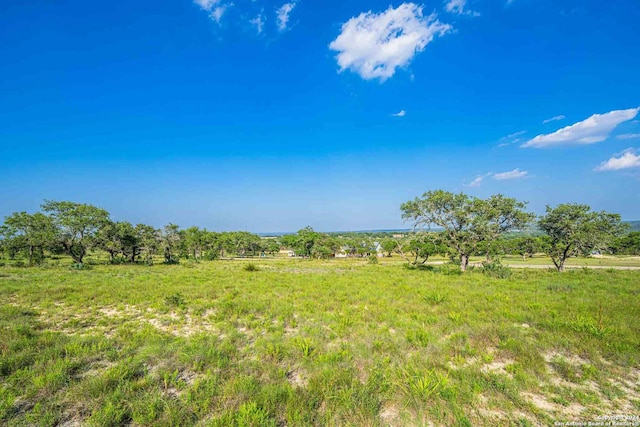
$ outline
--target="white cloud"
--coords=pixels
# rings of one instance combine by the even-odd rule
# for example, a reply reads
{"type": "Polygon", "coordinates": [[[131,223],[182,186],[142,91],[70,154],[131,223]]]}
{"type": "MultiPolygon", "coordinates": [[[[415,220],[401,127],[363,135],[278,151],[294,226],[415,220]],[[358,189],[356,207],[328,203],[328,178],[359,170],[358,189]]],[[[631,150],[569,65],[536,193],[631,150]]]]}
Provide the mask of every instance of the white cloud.
{"type": "Polygon", "coordinates": [[[227,3],[229,4],[221,5],[219,6],[214,8],[210,15],[210,17],[214,20],[219,24],[223,15],[229,7],[233,6],[235,4],[231,3],[227,3]]]}
{"type": "Polygon", "coordinates": [[[483,183],[486,178],[492,178],[499,181],[506,180],[511,180],[523,178],[528,175],[528,171],[523,171],[518,168],[511,171],[499,173],[494,173],[490,172],[482,175],[477,175],[475,179],[470,182],[469,184],[465,184],[466,187],[479,187],[483,183]]]}
{"type": "Polygon", "coordinates": [[[633,133],[631,134],[622,134],[617,136],[616,138],[622,140],[626,140],[631,139],[640,138],[640,133],[633,133]]]}
{"type": "Polygon", "coordinates": [[[342,25],[340,35],[328,45],[330,49],[338,52],[336,57],[340,73],[348,69],[358,74],[365,80],[378,79],[382,82],[394,75],[396,68],[408,65],[417,53],[422,51],[436,36],[441,36],[452,30],[452,26],[440,22],[435,14],[424,17],[420,6],[413,3],[404,3],[396,8],[390,7],[384,12],[378,13],[366,12],[350,19],[342,25]]]}
{"type": "Polygon", "coordinates": [[[511,134],[504,137],[500,138],[499,142],[498,147],[503,147],[520,142],[523,139],[519,138],[515,138],[526,133],[527,132],[526,130],[522,130],[511,134]]]}
{"type": "Polygon", "coordinates": [[[509,139],[522,135],[528,131],[525,130],[521,130],[523,131],[519,131],[506,136],[501,139],[509,139]]]}
{"type": "Polygon", "coordinates": [[[263,31],[265,22],[265,18],[262,12],[260,14],[255,17],[255,18],[250,20],[249,23],[255,27],[258,34],[261,34],[263,31]]]}
{"type": "Polygon", "coordinates": [[[210,12],[211,12],[213,8],[219,1],[220,0],[194,0],[194,3],[198,5],[204,10],[210,12]]]}
{"type": "Polygon", "coordinates": [[[527,147],[542,148],[552,146],[571,144],[593,144],[607,139],[609,135],[619,124],[637,117],[640,107],[623,110],[616,110],[602,114],[595,114],[585,120],[563,128],[555,132],[548,134],[541,134],[526,142],[522,147],[527,147]]]}
{"type": "Polygon", "coordinates": [[[522,178],[526,176],[527,176],[528,172],[526,171],[522,171],[518,168],[514,169],[514,170],[506,172],[493,174],[493,178],[497,180],[510,180],[522,178]]]}
{"type": "Polygon", "coordinates": [[[287,30],[287,25],[289,20],[289,16],[292,11],[296,6],[296,2],[295,1],[288,3],[281,6],[276,12],[278,29],[281,31],[287,30]]]}
{"type": "Polygon", "coordinates": [[[467,15],[476,17],[481,15],[477,12],[468,10],[465,10],[466,4],[466,0],[446,0],[445,3],[445,10],[448,12],[461,15],[467,15]]]}
{"type": "Polygon", "coordinates": [[[406,115],[406,111],[404,110],[402,110],[397,113],[391,114],[391,116],[396,117],[404,117],[406,115]]]}
{"type": "Polygon", "coordinates": [[[567,118],[563,115],[559,115],[545,120],[541,123],[546,124],[555,121],[559,121],[564,119],[567,118]]]}
{"type": "Polygon", "coordinates": [[[603,162],[597,167],[593,170],[598,171],[615,171],[623,169],[636,168],[640,168],[640,155],[637,155],[635,149],[629,148],[622,152],[619,157],[612,157],[608,160],[603,162]]]}
{"type": "Polygon", "coordinates": [[[472,181],[470,183],[465,185],[465,186],[470,187],[479,187],[482,183],[484,179],[487,176],[481,176],[478,176],[472,181]]]}

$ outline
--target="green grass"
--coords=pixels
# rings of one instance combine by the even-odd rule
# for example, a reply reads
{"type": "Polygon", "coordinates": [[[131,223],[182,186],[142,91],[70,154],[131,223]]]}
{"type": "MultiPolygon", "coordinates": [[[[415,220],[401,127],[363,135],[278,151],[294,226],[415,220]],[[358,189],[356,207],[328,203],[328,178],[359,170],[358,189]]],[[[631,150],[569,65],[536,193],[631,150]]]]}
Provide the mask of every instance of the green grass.
{"type": "Polygon", "coordinates": [[[640,402],[638,383],[640,356],[640,271],[579,270],[559,274],[544,270],[515,270],[507,279],[492,278],[475,270],[460,276],[444,266],[412,271],[392,260],[370,265],[366,260],[253,260],[251,269],[245,261],[215,261],[180,265],[130,266],[93,265],[89,270],[73,270],[66,264],[45,268],[0,267],[0,425],[55,425],[71,421],[94,426],[136,425],[183,426],[425,425],[547,425],[556,420],[580,420],[599,414],[626,413],[640,402]]]}

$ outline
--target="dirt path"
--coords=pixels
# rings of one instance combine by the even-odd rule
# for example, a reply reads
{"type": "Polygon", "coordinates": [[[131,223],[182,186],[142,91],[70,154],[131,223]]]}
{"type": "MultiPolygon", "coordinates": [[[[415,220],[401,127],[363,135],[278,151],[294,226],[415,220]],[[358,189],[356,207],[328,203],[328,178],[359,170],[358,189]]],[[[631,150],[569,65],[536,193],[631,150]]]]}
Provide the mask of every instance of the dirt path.
{"type": "MultiPolygon", "coordinates": [[[[640,266],[607,266],[595,265],[589,266],[569,265],[565,265],[565,269],[580,269],[584,268],[593,269],[599,269],[630,270],[640,270],[640,266]]],[[[505,266],[511,268],[520,268],[543,269],[556,269],[552,264],[546,265],[524,264],[502,264],[505,266]]],[[[436,261],[432,262],[427,262],[426,265],[440,265],[445,264],[445,261],[436,261]]],[[[482,267],[482,263],[471,263],[468,265],[475,267],[482,267]]]]}
{"type": "MultiPolygon", "coordinates": [[[[640,266],[583,266],[569,265],[565,265],[565,269],[580,269],[584,268],[593,269],[603,269],[626,270],[640,270],[640,266]]],[[[511,264],[504,264],[508,267],[513,268],[523,268],[546,269],[555,269],[555,266],[551,265],[533,265],[511,264]]]]}

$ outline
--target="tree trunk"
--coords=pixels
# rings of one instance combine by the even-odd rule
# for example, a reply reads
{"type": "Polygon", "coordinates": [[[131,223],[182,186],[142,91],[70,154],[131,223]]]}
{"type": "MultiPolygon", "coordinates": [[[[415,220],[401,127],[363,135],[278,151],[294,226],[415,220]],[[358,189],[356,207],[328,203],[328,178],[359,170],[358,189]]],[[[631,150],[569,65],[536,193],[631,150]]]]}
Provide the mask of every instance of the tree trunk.
{"type": "Polygon", "coordinates": [[[468,255],[465,254],[460,256],[460,270],[463,272],[465,272],[467,268],[469,262],[469,258],[468,255]]]}
{"type": "Polygon", "coordinates": [[[29,246],[29,260],[28,265],[31,267],[33,264],[33,258],[34,248],[33,246],[29,246]]]}
{"type": "Polygon", "coordinates": [[[564,272],[565,270],[564,261],[560,261],[557,265],[557,268],[558,272],[564,272]]]}

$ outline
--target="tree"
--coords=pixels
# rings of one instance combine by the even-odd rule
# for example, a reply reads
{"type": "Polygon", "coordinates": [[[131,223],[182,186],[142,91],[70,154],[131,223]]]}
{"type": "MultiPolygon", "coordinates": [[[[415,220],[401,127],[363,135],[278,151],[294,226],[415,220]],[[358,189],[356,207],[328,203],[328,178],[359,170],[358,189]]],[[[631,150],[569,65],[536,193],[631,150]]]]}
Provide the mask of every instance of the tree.
{"type": "Polygon", "coordinates": [[[392,256],[392,252],[396,251],[396,250],[398,246],[398,242],[396,239],[390,238],[384,238],[380,243],[381,246],[387,257],[391,257],[392,256]]]}
{"type": "Polygon", "coordinates": [[[624,254],[629,255],[640,255],[640,231],[633,231],[635,232],[630,232],[624,236],[616,239],[615,243],[612,248],[614,253],[624,254]]]}
{"type": "Polygon", "coordinates": [[[307,257],[311,257],[312,255],[313,248],[316,242],[320,237],[320,233],[316,232],[311,227],[307,226],[296,233],[292,235],[286,235],[282,237],[281,242],[287,247],[293,250],[298,256],[307,257]]]}
{"type": "Polygon", "coordinates": [[[92,205],[75,203],[66,201],[45,201],[41,208],[46,212],[49,212],[53,220],[57,233],[57,240],[62,247],[65,253],[71,256],[74,261],[81,264],[88,249],[95,245],[97,232],[109,222],[109,213],[105,210],[92,205]]]}
{"type": "Polygon", "coordinates": [[[502,234],[508,231],[522,228],[533,219],[533,215],[525,212],[526,203],[498,194],[485,200],[463,194],[455,194],[441,190],[425,192],[422,197],[405,203],[401,205],[403,219],[414,221],[413,228],[428,228],[436,226],[444,229],[443,242],[454,255],[462,271],[466,270],[471,255],[475,253],[482,242],[489,242],[495,240],[502,234]]]}
{"type": "Polygon", "coordinates": [[[541,249],[541,246],[538,239],[534,237],[530,236],[524,236],[513,239],[511,243],[514,251],[522,257],[523,261],[525,261],[527,257],[531,258],[537,252],[541,249]]]}
{"type": "Polygon", "coordinates": [[[555,266],[559,272],[564,271],[566,259],[582,254],[587,255],[594,250],[606,248],[616,236],[624,230],[624,226],[621,221],[620,215],[603,212],[593,212],[588,205],[576,204],[561,204],[553,208],[546,206],[546,215],[540,218],[539,227],[547,234],[547,245],[546,252],[551,258],[555,266]]]}
{"type": "Polygon", "coordinates": [[[414,266],[424,265],[428,260],[430,256],[444,252],[441,243],[441,237],[436,233],[431,232],[427,233],[418,233],[403,239],[392,240],[395,244],[393,251],[399,255],[410,264],[414,266]]]}
{"type": "Polygon", "coordinates": [[[165,226],[162,234],[162,238],[163,250],[165,259],[165,263],[170,264],[177,263],[178,259],[177,255],[180,250],[183,238],[178,225],[177,225],[171,223],[165,226]]]}
{"type": "Polygon", "coordinates": [[[153,227],[145,224],[137,224],[135,228],[137,248],[139,250],[139,254],[144,253],[145,257],[145,262],[149,265],[153,264],[153,258],[159,250],[162,242],[161,232],[153,227]]]}
{"type": "Polygon", "coordinates": [[[196,225],[185,230],[184,233],[185,246],[190,256],[192,256],[195,261],[198,261],[198,257],[200,256],[205,245],[205,237],[208,231],[204,230],[200,230],[196,225]]]}
{"type": "Polygon", "coordinates": [[[265,246],[265,251],[271,255],[274,256],[280,251],[280,244],[277,240],[273,239],[268,239],[264,246],[265,246]]]}
{"type": "Polygon", "coordinates": [[[315,240],[313,245],[311,249],[311,256],[317,259],[325,259],[333,257],[338,250],[340,246],[338,241],[334,238],[327,234],[318,233],[318,236],[315,240]]]}
{"type": "Polygon", "coordinates": [[[0,229],[0,234],[3,236],[6,246],[16,252],[25,252],[28,258],[28,263],[30,267],[36,262],[41,262],[44,258],[44,250],[51,247],[53,245],[56,233],[52,218],[41,213],[29,214],[25,212],[17,212],[5,218],[4,224],[0,229]]]}
{"type": "Polygon", "coordinates": [[[119,222],[113,222],[109,221],[97,233],[95,239],[95,246],[109,253],[110,257],[110,263],[115,263],[118,256],[120,255],[131,263],[135,263],[137,257],[142,251],[136,229],[131,223],[125,221],[119,222]]]}

